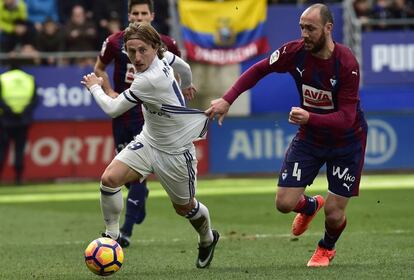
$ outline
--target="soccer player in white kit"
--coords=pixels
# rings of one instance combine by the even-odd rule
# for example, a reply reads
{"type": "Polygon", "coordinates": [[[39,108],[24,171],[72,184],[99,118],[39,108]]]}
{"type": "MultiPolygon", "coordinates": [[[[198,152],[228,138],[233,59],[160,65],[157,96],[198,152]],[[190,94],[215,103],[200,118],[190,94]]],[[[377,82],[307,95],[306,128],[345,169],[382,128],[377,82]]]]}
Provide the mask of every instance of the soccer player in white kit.
{"type": "MultiPolygon", "coordinates": [[[[84,76],[82,82],[90,91],[101,108],[112,117],[116,117],[135,106],[143,106],[143,112],[145,123],[142,132],[124,149],[116,156],[106,169],[101,178],[101,206],[106,228],[105,235],[115,240],[119,238],[119,222],[123,204],[121,186],[131,181],[138,180],[143,180],[151,173],[155,174],[168,194],[177,213],[187,218],[198,233],[199,237],[199,251],[196,263],[197,268],[204,268],[208,267],[213,257],[214,250],[219,238],[219,234],[216,230],[212,231],[208,208],[200,202],[195,199],[197,168],[197,162],[193,141],[203,137],[207,130],[208,118],[203,111],[186,108],[183,94],[174,77],[173,70],[163,56],[165,51],[160,36],[151,25],[145,24],[131,23],[126,30],[124,38],[125,46],[129,58],[137,70],[131,87],[114,99],[105,94],[101,86],[103,81],[92,73],[84,76]]],[[[191,85],[191,72],[189,67],[181,67],[189,70],[180,72],[183,89],[191,85]]],[[[186,63],[177,57],[181,65],[186,63]]]]}

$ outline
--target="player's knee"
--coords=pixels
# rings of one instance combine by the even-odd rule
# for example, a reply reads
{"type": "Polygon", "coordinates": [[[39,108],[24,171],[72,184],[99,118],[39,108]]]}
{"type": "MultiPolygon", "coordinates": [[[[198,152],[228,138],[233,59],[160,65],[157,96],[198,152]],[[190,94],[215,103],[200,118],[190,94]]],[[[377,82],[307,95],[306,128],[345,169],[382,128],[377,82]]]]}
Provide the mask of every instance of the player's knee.
{"type": "Polygon", "coordinates": [[[191,212],[191,207],[188,206],[190,205],[174,205],[175,210],[177,214],[184,217],[184,215],[185,217],[190,210],[191,212]]]}
{"type": "Polygon", "coordinates": [[[185,217],[193,210],[195,206],[195,202],[193,201],[190,202],[190,203],[183,205],[181,205],[173,203],[174,208],[177,214],[181,216],[185,217]]]}
{"type": "Polygon", "coordinates": [[[287,213],[291,212],[294,208],[294,205],[288,201],[279,196],[276,196],[275,202],[275,206],[278,211],[282,213],[287,213]]]}
{"type": "Polygon", "coordinates": [[[101,181],[103,185],[107,187],[114,188],[119,187],[119,184],[117,184],[117,180],[116,180],[115,176],[111,175],[111,173],[105,171],[103,175],[101,177],[101,181]]]}

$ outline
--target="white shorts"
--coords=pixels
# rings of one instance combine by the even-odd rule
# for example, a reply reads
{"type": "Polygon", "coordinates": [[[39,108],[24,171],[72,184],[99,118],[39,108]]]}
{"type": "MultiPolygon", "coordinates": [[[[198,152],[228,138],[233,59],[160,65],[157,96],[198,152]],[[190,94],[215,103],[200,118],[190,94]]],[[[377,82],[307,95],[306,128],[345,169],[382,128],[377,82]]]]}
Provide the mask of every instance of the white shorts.
{"type": "Polygon", "coordinates": [[[149,145],[142,136],[138,135],[114,158],[124,163],[137,172],[142,175],[141,181],[145,180],[150,174],[155,174],[170,198],[175,204],[184,205],[190,202],[191,199],[195,197],[195,193],[197,181],[197,162],[194,144],[188,150],[181,154],[169,154],[156,149],[149,145]]]}

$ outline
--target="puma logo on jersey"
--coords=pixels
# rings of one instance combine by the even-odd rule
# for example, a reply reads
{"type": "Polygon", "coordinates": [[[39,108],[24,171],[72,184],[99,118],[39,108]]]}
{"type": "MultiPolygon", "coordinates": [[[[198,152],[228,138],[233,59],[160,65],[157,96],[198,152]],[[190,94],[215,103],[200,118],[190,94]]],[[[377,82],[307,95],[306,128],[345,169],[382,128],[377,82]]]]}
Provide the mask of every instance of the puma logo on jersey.
{"type": "Polygon", "coordinates": [[[130,198],[128,198],[128,202],[129,202],[135,205],[136,206],[138,206],[139,200],[134,200],[130,198]]]}
{"type": "Polygon", "coordinates": [[[357,71],[351,71],[351,74],[353,74],[357,76],[358,75],[357,71]]]}
{"type": "Polygon", "coordinates": [[[334,107],[332,92],[318,89],[305,84],[302,85],[303,104],[304,106],[321,109],[327,109],[325,110],[333,109],[334,107]]]}
{"type": "Polygon", "coordinates": [[[301,70],[297,67],[296,68],[296,69],[299,73],[302,78],[303,75],[303,71],[304,73],[305,69],[301,70]]]}

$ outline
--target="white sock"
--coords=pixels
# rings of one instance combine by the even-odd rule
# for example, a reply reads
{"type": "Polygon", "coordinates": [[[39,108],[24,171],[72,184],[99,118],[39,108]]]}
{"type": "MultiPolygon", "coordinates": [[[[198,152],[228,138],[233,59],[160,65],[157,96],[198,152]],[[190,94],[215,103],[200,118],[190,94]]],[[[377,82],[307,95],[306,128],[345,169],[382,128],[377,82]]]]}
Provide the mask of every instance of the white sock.
{"type": "Polygon", "coordinates": [[[199,234],[199,241],[200,245],[205,246],[206,246],[210,245],[213,241],[214,237],[211,229],[211,225],[209,213],[208,208],[201,203],[197,201],[196,207],[191,211],[190,211],[189,215],[194,215],[190,217],[189,218],[190,222],[199,234]]]}
{"type": "Polygon", "coordinates": [[[121,187],[114,188],[110,188],[105,186],[101,184],[100,188],[101,192],[100,202],[106,228],[105,234],[109,235],[113,239],[117,239],[119,235],[119,225],[120,215],[122,211],[123,207],[123,199],[122,194],[121,187]]]}

